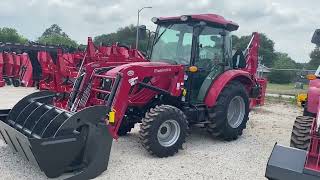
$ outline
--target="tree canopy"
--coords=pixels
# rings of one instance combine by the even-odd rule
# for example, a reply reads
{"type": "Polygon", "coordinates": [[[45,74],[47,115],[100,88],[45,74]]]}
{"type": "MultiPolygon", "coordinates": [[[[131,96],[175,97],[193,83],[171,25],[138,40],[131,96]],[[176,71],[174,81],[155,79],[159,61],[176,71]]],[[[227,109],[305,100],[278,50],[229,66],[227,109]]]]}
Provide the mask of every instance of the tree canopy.
{"type": "Polygon", "coordinates": [[[276,58],[274,62],[273,69],[268,77],[270,82],[281,84],[284,84],[292,82],[292,81],[296,76],[296,71],[291,70],[293,69],[296,69],[298,65],[296,65],[298,64],[287,55],[289,54],[277,52],[276,54],[276,58]],[[289,69],[290,70],[285,70],[285,69],[289,69]]]}
{"type": "MultiPolygon", "coordinates": [[[[133,47],[135,46],[136,36],[136,26],[132,25],[127,26],[122,28],[119,28],[116,32],[107,34],[103,34],[95,37],[94,39],[94,43],[97,44],[103,44],[110,45],[116,43],[118,43],[133,47]]],[[[147,48],[147,39],[140,37],[146,37],[146,34],[140,34],[139,46],[139,50],[146,52],[147,48]]]]}
{"type": "Polygon", "coordinates": [[[24,43],[28,42],[28,40],[18,33],[16,29],[4,27],[2,28],[0,28],[0,42],[9,43],[20,43],[24,44],[24,43]]]}
{"type": "Polygon", "coordinates": [[[315,70],[319,67],[320,63],[320,48],[318,47],[316,47],[310,54],[310,60],[308,64],[308,68],[311,69],[315,70]]]}
{"type": "Polygon", "coordinates": [[[76,48],[78,46],[77,42],[73,40],[64,32],[63,32],[61,27],[56,24],[54,24],[45,30],[41,37],[39,37],[38,42],[42,44],[58,45],[62,45],[68,47],[76,48]]]}

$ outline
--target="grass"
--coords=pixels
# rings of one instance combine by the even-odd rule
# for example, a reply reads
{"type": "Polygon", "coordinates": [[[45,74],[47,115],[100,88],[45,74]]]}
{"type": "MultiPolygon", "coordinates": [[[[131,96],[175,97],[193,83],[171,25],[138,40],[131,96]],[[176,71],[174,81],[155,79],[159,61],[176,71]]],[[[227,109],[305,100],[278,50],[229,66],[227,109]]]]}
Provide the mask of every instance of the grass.
{"type": "Polygon", "coordinates": [[[294,96],[298,94],[299,93],[306,93],[308,89],[308,85],[304,85],[303,89],[295,89],[295,87],[294,83],[286,84],[278,84],[268,83],[267,86],[267,93],[271,94],[288,95],[292,95],[294,96]]]}
{"type": "Polygon", "coordinates": [[[284,98],[281,96],[277,97],[267,96],[265,98],[266,102],[277,103],[285,103],[295,105],[297,105],[297,101],[296,98],[284,98]]]}

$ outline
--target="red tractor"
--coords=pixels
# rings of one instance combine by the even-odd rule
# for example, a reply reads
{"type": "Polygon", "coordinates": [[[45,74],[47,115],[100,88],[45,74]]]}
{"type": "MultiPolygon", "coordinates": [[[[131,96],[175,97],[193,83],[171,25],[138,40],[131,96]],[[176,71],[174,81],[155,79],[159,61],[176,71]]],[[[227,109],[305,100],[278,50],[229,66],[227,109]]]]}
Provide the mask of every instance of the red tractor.
{"type": "Polygon", "coordinates": [[[57,177],[67,172],[74,172],[72,179],[87,179],[96,177],[107,169],[111,146],[114,139],[129,132],[135,123],[140,123],[140,138],[142,144],[148,152],[158,157],[166,157],[174,155],[181,149],[188,133],[189,126],[196,125],[201,125],[214,137],[229,141],[237,139],[246,127],[250,110],[250,104],[257,105],[263,101],[265,85],[265,81],[256,77],[259,43],[259,33],[253,33],[252,39],[245,52],[239,51],[232,55],[231,32],[237,30],[239,26],[235,23],[215,14],[201,14],[162,18],[152,18],[153,22],[158,25],[152,45],[149,52],[150,62],[138,62],[106,66],[104,62],[93,62],[81,68],[65,110],[55,107],[52,103],[57,94],[49,91],[40,91],[27,96],[17,103],[12,109],[0,111],[0,134],[4,140],[10,147],[40,168],[50,178],[57,177]]]}
{"type": "Polygon", "coordinates": [[[319,101],[318,97],[320,96],[320,79],[317,77],[320,77],[320,66],[319,66],[315,74],[316,75],[309,75],[307,78],[310,80],[309,87],[307,95],[307,100],[304,106],[304,110],[303,115],[305,116],[316,117],[318,108],[319,101]]]}
{"type": "MultiPolygon", "coordinates": [[[[303,116],[298,116],[295,121],[293,126],[290,144],[291,148],[276,144],[268,161],[266,172],[266,177],[271,180],[320,180],[320,131],[319,127],[320,123],[320,102],[319,104],[320,96],[320,70],[318,69],[315,75],[307,75],[310,82],[308,94],[308,100],[305,106],[303,116]]],[[[318,30],[313,34],[312,42],[319,46],[320,44],[320,30],[318,30]]]]}

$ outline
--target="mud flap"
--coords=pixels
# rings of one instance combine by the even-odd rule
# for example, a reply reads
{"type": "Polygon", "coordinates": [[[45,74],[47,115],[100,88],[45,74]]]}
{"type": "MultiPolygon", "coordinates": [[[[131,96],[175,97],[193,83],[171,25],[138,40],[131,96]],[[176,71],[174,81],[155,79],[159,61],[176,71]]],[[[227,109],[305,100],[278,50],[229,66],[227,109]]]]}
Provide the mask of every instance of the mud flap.
{"type": "Polygon", "coordinates": [[[56,108],[51,105],[54,93],[42,91],[30,95],[24,98],[14,106],[13,110],[0,110],[0,137],[16,152],[23,156],[25,159],[41,169],[49,178],[54,178],[63,175],[65,172],[68,179],[89,179],[97,176],[107,169],[113,139],[109,132],[105,120],[107,110],[107,106],[95,106],[84,109],[76,113],[72,113],[56,108]]]}
{"type": "Polygon", "coordinates": [[[268,162],[265,175],[268,179],[273,180],[319,180],[320,178],[319,176],[315,176],[311,174],[307,173],[305,173],[304,167],[307,155],[307,151],[305,151],[297,149],[276,144],[274,147],[268,162]]]}

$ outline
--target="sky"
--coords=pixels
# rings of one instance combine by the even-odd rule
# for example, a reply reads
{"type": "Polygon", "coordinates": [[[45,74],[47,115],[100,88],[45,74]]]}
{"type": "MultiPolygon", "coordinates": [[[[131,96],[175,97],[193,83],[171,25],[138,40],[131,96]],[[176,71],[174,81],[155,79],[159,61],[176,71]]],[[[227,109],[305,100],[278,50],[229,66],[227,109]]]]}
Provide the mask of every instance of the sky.
{"type": "Polygon", "coordinates": [[[320,11],[316,8],[320,7],[320,0],[306,0],[302,1],[290,0],[226,0],[121,0],[14,0],[0,0],[0,27],[10,27],[15,28],[28,39],[35,40],[43,33],[46,28],[55,23],[62,27],[63,31],[67,33],[71,38],[81,43],[86,43],[87,37],[91,37],[116,31],[119,28],[131,24],[136,24],[137,20],[137,9],[147,6],[152,6],[152,9],[146,9],[141,12],[141,24],[145,24],[148,29],[154,30],[155,27],[150,20],[153,17],[182,15],[206,13],[212,13],[221,15],[228,19],[237,23],[241,26],[235,34],[240,36],[250,34],[255,31],[264,33],[275,41],[275,47],[277,51],[288,53],[288,55],[298,62],[308,62],[310,53],[315,46],[310,42],[313,33],[315,29],[320,28],[320,11]]]}

